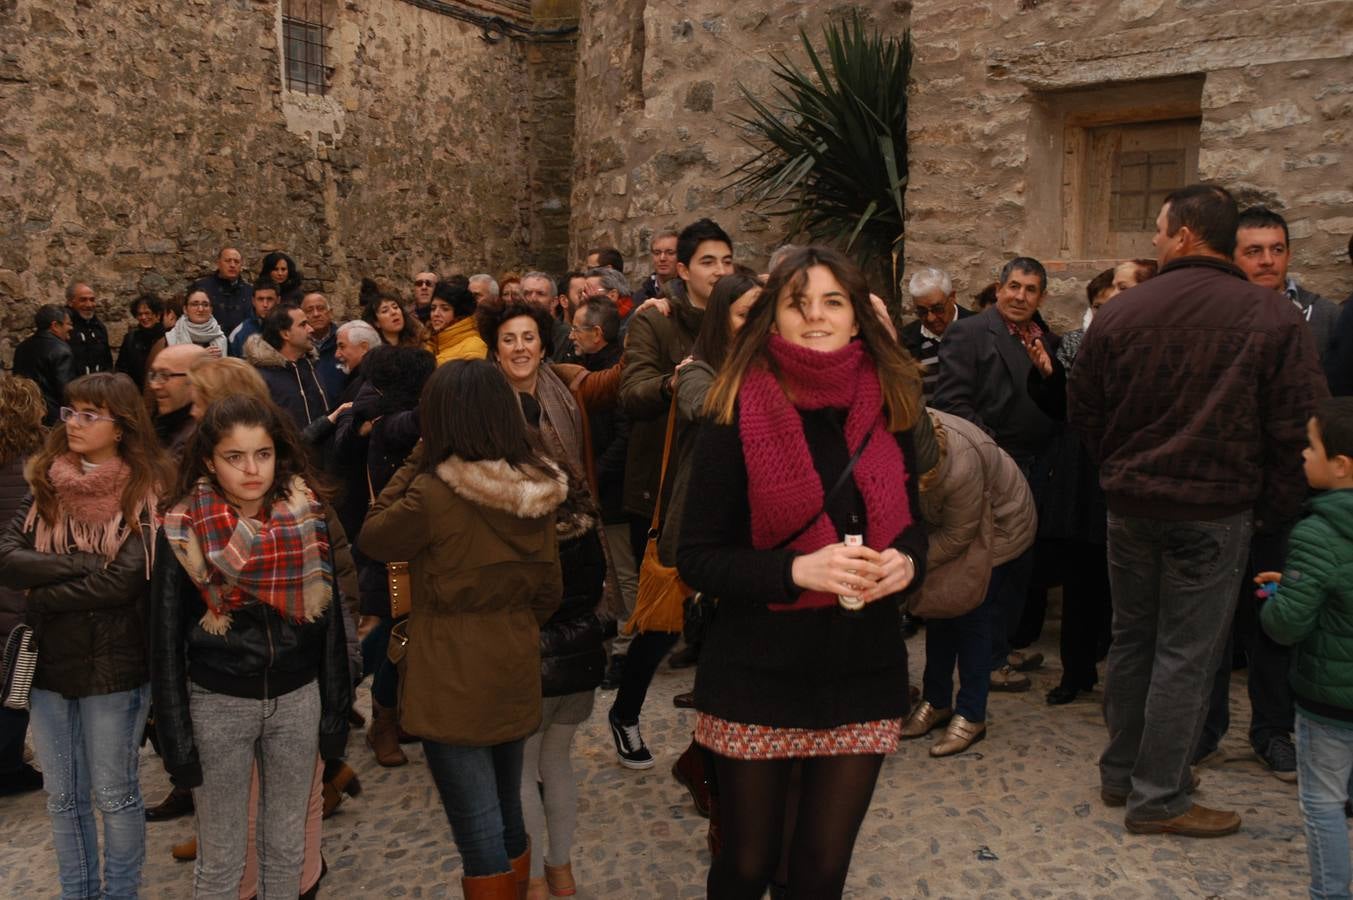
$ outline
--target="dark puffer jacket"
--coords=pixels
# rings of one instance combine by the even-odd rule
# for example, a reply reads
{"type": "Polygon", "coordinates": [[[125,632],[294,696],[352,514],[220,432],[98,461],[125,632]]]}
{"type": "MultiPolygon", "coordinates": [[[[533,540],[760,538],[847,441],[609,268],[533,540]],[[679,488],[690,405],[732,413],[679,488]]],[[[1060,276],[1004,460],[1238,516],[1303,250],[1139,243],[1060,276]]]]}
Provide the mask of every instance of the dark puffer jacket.
{"type": "Polygon", "coordinates": [[[542,696],[552,697],[593,690],[602,682],[606,664],[603,643],[607,636],[607,626],[598,615],[606,571],[606,563],[598,533],[595,527],[571,539],[560,538],[559,551],[563,582],[562,602],[559,608],[540,629],[542,696]]]}
{"type": "Polygon", "coordinates": [[[316,365],[317,357],[313,352],[293,362],[265,341],[262,335],[253,335],[244,344],[244,359],[255,367],[267,385],[274,402],[289,414],[299,429],[303,430],[316,419],[326,415],[331,408],[329,399],[321,384],[316,365]]]}
{"type": "Polygon", "coordinates": [[[200,591],[187,575],[163,535],[159,538],[151,592],[151,650],[155,663],[152,686],[161,756],[175,786],[192,788],[202,784],[202,772],[189,713],[188,681],[223,695],[263,699],[284,695],[318,679],[321,705],[319,754],[326,760],[343,758],[353,691],[341,597],[355,590],[353,568],[345,534],[331,511],[326,516],[336,581],[332,601],[314,622],[292,623],[264,603],[250,604],[232,612],[232,623],[224,635],[211,635],[199,625],[206,608],[200,591]]]}
{"type": "Polygon", "coordinates": [[[1296,704],[1305,713],[1353,727],[1353,490],[1330,490],[1313,498],[1306,507],[1307,515],[1291,531],[1285,570],[1276,594],[1261,607],[1261,621],[1266,632],[1278,643],[1297,646],[1292,656],[1290,678],[1296,704]]]}
{"type": "Polygon", "coordinates": [[[22,528],[31,501],[26,501],[0,534],[0,581],[8,587],[28,591],[26,619],[37,635],[39,660],[33,686],[73,699],[136,689],[149,679],[144,623],[147,592],[146,557],[151,530],[147,518],[126,539],[112,561],[106,564],[102,555],[82,552],[46,553],[34,549],[34,534],[22,528]]]}

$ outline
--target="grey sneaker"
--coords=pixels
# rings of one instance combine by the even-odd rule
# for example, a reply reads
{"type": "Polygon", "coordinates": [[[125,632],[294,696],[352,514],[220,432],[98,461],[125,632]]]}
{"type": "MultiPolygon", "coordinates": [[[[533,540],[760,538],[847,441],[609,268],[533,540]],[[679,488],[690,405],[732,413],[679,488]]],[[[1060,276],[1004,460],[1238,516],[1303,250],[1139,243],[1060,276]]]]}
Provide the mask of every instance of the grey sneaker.
{"type": "Polygon", "coordinates": [[[1021,692],[1028,691],[1031,687],[1032,683],[1028,676],[1018,671],[1007,663],[991,673],[990,678],[990,690],[996,692],[1021,692]]]}
{"type": "Polygon", "coordinates": [[[1280,780],[1290,783],[1295,783],[1297,779],[1295,748],[1290,738],[1285,735],[1280,735],[1271,739],[1262,753],[1258,754],[1263,764],[1280,780]]]}

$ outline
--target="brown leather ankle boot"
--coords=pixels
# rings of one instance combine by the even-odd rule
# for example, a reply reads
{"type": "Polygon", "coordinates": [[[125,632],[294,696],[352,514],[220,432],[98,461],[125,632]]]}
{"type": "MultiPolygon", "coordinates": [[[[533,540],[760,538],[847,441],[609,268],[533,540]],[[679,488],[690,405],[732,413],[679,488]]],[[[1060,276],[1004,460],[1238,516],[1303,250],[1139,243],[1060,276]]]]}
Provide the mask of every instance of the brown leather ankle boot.
{"type": "Polygon", "coordinates": [[[384,767],[395,767],[407,765],[409,760],[400,747],[398,736],[398,721],[397,710],[381,706],[373,700],[371,723],[366,735],[366,741],[374,753],[378,763],[384,767]]]}
{"type": "Polygon", "coordinates": [[[516,900],[519,896],[515,874],[511,871],[488,876],[462,877],[462,889],[465,900],[516,900]]]}

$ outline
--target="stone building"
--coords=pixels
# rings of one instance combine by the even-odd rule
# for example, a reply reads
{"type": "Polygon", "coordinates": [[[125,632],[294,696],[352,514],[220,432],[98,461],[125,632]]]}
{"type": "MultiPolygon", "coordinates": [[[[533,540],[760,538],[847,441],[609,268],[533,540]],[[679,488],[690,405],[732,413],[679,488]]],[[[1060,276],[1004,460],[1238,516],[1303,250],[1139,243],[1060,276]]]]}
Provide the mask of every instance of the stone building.
{"type": "Polygon", "coordinates": [[[741,109],[737,84],[766,96],[772,52],[801,60],[797,31],[817,36],[825,18],[859,8],[886,32],[911,30],[915,52],[909,118],[906,263],[944,266],[968,296],[993,279],[1002,260],[1025,253],[1047,261],[1052,274],[1050,313],[1060,326],[1080,319],[1084,280],[1119,258],[1151,254],[1150,230],[1164,190],[1192,180],[1215,180],[1236,189],[1244,202],[1267,202],[1290,219],[1295,256],[1292,269],[1308,287],[1340,300],[1353,288],[1346,248],[1353,225],[1353,179],[1347,147],[1353,134],[1353,2],[1346,0],[1006,0],[822,3],[782,0],[585,0],[581,13],[576,171],[573,190],[574,250],[611,239],[629,257],[640,253],[649,231],[709,212],[735,234],[741,257],[756,263],[785,236],[778,225],[716,190],[748,152],[730,118],[741,109]]]}
{"type": "Polygon", "coordinates": [[[209,271],[223,242],[240,247],[251,280],[265,251],[284,247],[295,257],[309,285],[326,290],[339,306],[356,313],[357,284],[367,275],[407,292],[413,273],[426,268],[470,272],[531,262],[562,267],[566,258],[577,0],[221,0],[190,2],[163,0],[0,0],[0,311],[0,358],[31,330],[31,312],[39,302],[61,302],[63,284],[77,276],[91,281],[116,344],[127,319],[124,306],[138,291],[180,291],[189,277],[209,271]]]}
{"type": "Polygon", "coordinates": [[[462,0],[123,0],[0,0],[0,360],[27,331],[34,305],[59,299],[63,283],[77,274],[95,284],[116,342],[126,319],[119,308],[141,290],[171,291],[209,267],[223,241],[240,246],[248,268],[274,247],[291,250],[312,284],[350,311],[363,276],[406,290],[415,270],[563,269],[591,245],[619,246],[634,280],[648,272],[647,241],[653,231],[711,214],[735,235],[739,257],[755,265],[786,238],[781,221],[741,203],[727,188],[732,170],[752,154],[732,118],[745,110],[739,88],[769,97],[773,53],[801,61],[800,29],[817,39],[826,20],[858,9],[888,34],[913,33],[906,263],[945,266],[966,296],[990,281],[1002,260],[1023,252],[1046,260],[1053,273],[1051,315],[1059,326],[1079,319],[1084,279],[1120,257],[1150,254],[1148,227],[1162,192],[1185,180],[1214,179],[1286,213],[1292,225],[1296,272],[1307,286],[1339,300],[1353,285],[1344,249],[1353,226],[1353,186],[1347,151],[1353,119],[1353,0],[856,0],[462,0]]]}

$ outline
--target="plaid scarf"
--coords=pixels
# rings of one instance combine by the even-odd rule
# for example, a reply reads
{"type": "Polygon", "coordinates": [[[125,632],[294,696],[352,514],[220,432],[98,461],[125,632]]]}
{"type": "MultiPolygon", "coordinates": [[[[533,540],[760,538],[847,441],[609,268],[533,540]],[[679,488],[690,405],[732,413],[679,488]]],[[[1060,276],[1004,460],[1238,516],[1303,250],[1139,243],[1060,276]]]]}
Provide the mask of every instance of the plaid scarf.
{"type": "Polygon", "coordinates": [[[222,635],[230,628],[232,611],[257,601],[271,606],[287,621],[308,623],[323,613],[332,599],[334,576],[329,557],[330,547],[323,509],[301,478],[294,478],[285,500],[274,503],[264,523],[242,515],[223,498],[209,479],[201,478],[188,496],[166,512],[163,529],[175,556],[202,593],[207,609],[200,623],[209,634],[222,635]]]}

